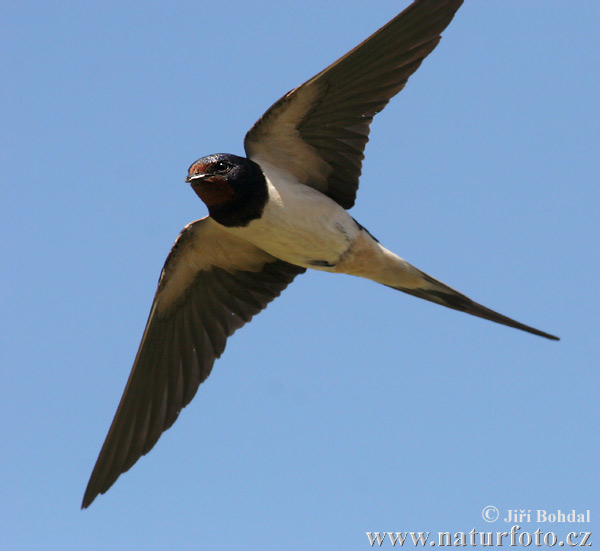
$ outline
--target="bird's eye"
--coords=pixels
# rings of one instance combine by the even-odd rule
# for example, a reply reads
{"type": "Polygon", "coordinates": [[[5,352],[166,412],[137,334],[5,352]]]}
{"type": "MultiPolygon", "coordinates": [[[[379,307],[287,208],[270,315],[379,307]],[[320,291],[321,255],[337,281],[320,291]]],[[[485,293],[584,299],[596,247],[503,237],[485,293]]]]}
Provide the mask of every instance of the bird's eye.
{"type": "Polygon", "coordinates": [[[231,166],[229,162],[223,161],[218,161],[213,164],[215,171],[220,172],[225,172],[229,170],[231,166]]]}

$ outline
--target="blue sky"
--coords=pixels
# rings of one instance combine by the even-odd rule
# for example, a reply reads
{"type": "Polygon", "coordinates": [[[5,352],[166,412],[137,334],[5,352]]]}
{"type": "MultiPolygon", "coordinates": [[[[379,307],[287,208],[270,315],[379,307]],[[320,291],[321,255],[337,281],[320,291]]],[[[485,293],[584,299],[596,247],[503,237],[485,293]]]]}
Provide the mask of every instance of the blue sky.
{"type": "MultiPolygon", "coordinates": [[[[562,337],[559,344],[439,307],[364,280],[315,272],[304,275],[231,340],[208,381],[155,448],[86,511],[79,511],[83,491],[125,384],[142,333],[162,263],[182,226],[207,214],[204,206],[183,180],[192,160],[220,150],[241,155],[243,135],[272,102],[343,54],[406,7],[407,1],[233,2],[16,2],[2,7],[2,230],[2,420],[0,543],[4,549],[367,549],[366,531],[506,529],[508,523],[485,524],[480,511],[489,504],[501,509],[590,510],[598,516],[598,236],[600,6],[595,2],[475,0],[463,6],[438,47],[373,124],[354,216],[388,247],[422,269],[491,308],[562,337]]],[[[541,530],[565,534],[571,526],[545,524],[541,530]]]]}

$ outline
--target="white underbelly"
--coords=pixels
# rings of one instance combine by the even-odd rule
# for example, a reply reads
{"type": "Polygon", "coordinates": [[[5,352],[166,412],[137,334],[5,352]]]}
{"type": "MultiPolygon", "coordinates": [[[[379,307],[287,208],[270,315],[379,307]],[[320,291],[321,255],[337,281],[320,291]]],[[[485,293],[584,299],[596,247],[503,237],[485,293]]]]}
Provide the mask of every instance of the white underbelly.
{"type": "Polygon", "coordinates": [[[332,200],[321,193],[309,187],[299,184],[281,181],[274,185],[268,181],[269,199],[260,218],[251,221],[245,228],[227,228],[227,230],[247,240],[276,257],[300,266],[326,270],[333,267],[339,259],[350,247],[356,238],[360,230],[357,224],[345,210],[332,200]]]}

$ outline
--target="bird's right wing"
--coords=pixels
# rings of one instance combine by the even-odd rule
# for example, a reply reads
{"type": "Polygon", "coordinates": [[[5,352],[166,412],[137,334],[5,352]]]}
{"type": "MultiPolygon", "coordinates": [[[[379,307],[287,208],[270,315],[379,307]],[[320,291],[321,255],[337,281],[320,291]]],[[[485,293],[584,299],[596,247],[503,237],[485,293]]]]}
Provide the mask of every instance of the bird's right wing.
{"type": "Polygon", "coordinates": [[[117,479],[154,446],[161,434],[171,426],[180,412],[193,398],[199,385],[208,377],[214,362],[224,351],[227,338],[264,308],[304,269],[277,259],[247,242],[229,235],[213,220],[208,217],[189,224],[179,236],[165,263],[143,337],[123,395],[89,481],[81,507],[88,507],[99,493],[105,493],[117,479]]]}

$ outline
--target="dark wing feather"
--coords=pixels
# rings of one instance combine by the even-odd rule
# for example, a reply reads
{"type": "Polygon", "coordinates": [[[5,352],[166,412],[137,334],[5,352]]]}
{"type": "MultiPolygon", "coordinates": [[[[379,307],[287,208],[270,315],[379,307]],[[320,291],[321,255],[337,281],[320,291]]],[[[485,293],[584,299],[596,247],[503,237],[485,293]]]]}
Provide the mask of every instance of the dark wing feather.
{"type": "Polygon", "coordinates": [[[390,99],[402,89],[410,76],[439,42],[442,33],[464,0],[417,0],[382,28],[337,61],[299,87],[285,95],[268,110],[246,135],[245,147],[248,157],[260,164],[267,174],[271,171],[288,172],[298,181],[315,188],[327,195],[345,208],[351,208],[354,203],[371,121],[376,114],[383,109],[390,99]]]}
{"type": "Polygon", "coordinates": [[[147,324],[127,385],[86,489],[82,507],[88,507],[98,494],[106,492],[122,473],[126,471],[143,455],[150,451],[162,433],[172,425],[180,412],[193,398],[199,385],[208,377],[214,362],[224,351],[227,338],[264,308],[304,269],[279,260],[245,242],[231,237],[223,232],[213,220],[205,218],[187,226],[177,240],[165,264],[147,324]]]}

